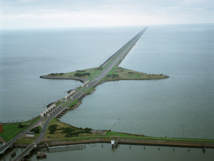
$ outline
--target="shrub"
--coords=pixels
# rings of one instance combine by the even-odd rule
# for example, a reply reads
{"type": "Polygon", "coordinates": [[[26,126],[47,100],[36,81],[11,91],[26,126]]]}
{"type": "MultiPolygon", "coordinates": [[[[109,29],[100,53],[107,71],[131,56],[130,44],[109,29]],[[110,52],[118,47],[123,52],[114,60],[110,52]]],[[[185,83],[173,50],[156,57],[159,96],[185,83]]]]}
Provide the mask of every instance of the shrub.
{"type": "Polygon", "coordinates": [[[66,133],[66,137],[69,137],[73,135],[75,130],[75,129],[68,127],[64,128],[62,128],[62,133],[66,133]]]}
{"type": "Polygon", "coordinates": [[[62,130],[62,133],[66,133],[66,137],[78,136],[79,134],[84,133],[90,133],[91,129],[92,128],[87,128],[83,129],[81,128],[75,129],[68,127],[60,129],[62,130]]]}
{"type": "Polygon", "coordinates": [[[78,76],[79,77],[88,75],[89,77],[90,73],[75,73],[74,76],[78,76]]]}
{"type": "Polygon", "coordinates": [[[22,128],[26,126],[26,124],[20,124],[19,123],[18,128],[22,128]]]}
{"type": "Polygon", "coordinates": [[[57,129],[57,126],[59,125],[54,124],[49,126],[50,134],[54,134],[57,129]]]}
{"type": "Polygon", "coordinates": [[[85,133],[91,133],[89,132],[93,129],[89,128],[85,128],[85,133]]]}
{"type": "Polygon", "coordinates": [[[85,72],[85,70],[77,70],[77,72],[85,72]]]}
{"type": "Polygon", "coordinates": [[[31,130],[31,131],[37,134],[40,133],[40,128],[38,127],[36,127],[31,130]]]}
{"type": "Polygon", "coordinates": [[[62,133],[67,133],[67,134],[72,132],[75,131],[73,128],[67,127],[62,129],[62,133]]]}

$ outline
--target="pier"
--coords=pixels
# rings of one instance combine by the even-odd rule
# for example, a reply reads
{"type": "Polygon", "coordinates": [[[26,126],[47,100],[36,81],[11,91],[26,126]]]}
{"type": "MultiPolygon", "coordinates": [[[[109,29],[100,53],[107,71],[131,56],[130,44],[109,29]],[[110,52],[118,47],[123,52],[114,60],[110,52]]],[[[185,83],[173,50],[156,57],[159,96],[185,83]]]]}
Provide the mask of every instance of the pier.
{"type": "Polygon", "coordinates": [[[117,139],[115,140],[111,140],[112,148],[117,148],[119,143],[119,140],[121,139],[117,139]]]}
{"type": "Polygon", "coordinates": [[[80,145],[69,145],[59,146],[49,147],[48,150],[49,153],[59,152],[66,151],[70,151],[83,150],[83,145],[82,144],[80,145]]]}

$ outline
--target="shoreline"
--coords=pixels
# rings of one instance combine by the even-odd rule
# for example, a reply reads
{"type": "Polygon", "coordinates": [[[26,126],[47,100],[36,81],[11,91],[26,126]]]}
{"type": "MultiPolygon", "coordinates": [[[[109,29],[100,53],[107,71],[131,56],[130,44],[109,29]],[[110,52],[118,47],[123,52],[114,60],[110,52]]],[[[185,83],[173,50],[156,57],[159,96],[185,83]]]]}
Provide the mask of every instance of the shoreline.
{"type": "Polygon", "coordinates": [[[67,80],[74,80],[79,81],[83,83],[87,80],[86,79],[77,77],[59,77],[53,76],[44,75],[40,76],[40,78],[45,79],[54,79],[67,80]]]}
{"type": "MultiPolygon", "coordinates": [[[[167,79],[170,77],[166,75],[159,75],[163,77],[152,78],[154,77],[149,78],[151,77],[143,78],[116,78],[118,77],[114,78],[110,78],[110,79],[108,78],[103,80],[97,85],[95,86],[97,86],[104,83],[114,81],[132,80],[158,80],[167,79]]],[[[56,79],[63,80],[71,80],[80,81],[82,83],[86,82],[87,80],[86,78],[72,77],[63,77],[51,76],[47,75],[44,75],[40,76],[40,78],[45,79],[54,79],[58,80],[56,79]]],[[[159,74],[151,74],[150,75],[156,76],[159,74]]]]}
{"type": "MultiPolygon", "coordinates": [[[[193,148],[202,148],[202,149],[206,148],[210,148],[214,149],[214,143],[193,142],[186,142],[170,141],[154,140],[128,139],[119,139],[119,140],[118,144],[133,145],[140,145],[153,146],[157,146],[176,147],[181,147],[186,148],[184,147],[193,148]]],[[[111,144],[111,140],[114,139],[118,139],[118,137],[111,137],[107,138],[103,138],[87,139],[81,140],[63,141],[54,140],[50,141],[42,141],[42,143],[38,144],[37,149],[47,147],[47,143],[49,147],[56,146],[70,145],[81,144],[90,144],[103,143],[107,143],[111,144]]],[[[17,147],[27,147],[28,144],[19,143],[15,143],[14,146],[17,147]]]]}
{"type": "MultiPolygon", "coordinates": [[[[178,141],[169,140],[159,139],[155,140],[151,139],[152,140],[140,138],[136,139],[132,138],[123,138],[119,139],[119,137],[120,136],[110,136],[106,137],[101,137],[85,139],[80,137],[74,138],[74,140],[69,140],[69,138],[65,139],[66,141],[58,140],[53,138],[53,139],[44,140],[39,143],[37,147],[38,149],[40,148],[47,147],[46,143],[49,147],[54,146],[72,145],[79,144],[89,144],[104,143],[108,143],[110,144],[112,139],[116,139],[114,140],[120,139],[118,144],[137,145],[157,146],[178,147],[200,148],[204,149],[205,148],[213,148],[214,150],[214,143],[210,142],[202,141],[202,142],[195,140],[197,141],[187,141],[185,142],[184,140],[178,141]]],[[[165,79],[169,78],[169,76],[160,74],[147,74],[145,75],[150,77],[139,78],[117,77],[110,77],[103,80],[99,82],[96,86],[96,87],[104,83],[113,81],[130,80],[156,80],[165,79]]],[[[87,80],[86,78],[74,77],[53,76],[47,75],[42,75],[44,76],[40,76],[40,78],[47,79],[55,79],[74,80],[79,81],[83,83],[87,80]]],[[[17,147],[26,147],[30,144],[26,143],[15,143],[14,146],[17,147]]],[[[91,95],[94,91],[94,90],[90,93],[91,95]]],[[[81,100],[83,99],[82,97],[81,100]]],[[[71,126],[73,125],[68,125],[71,126]]]]}
{"type": "MultiPolygon", "coordinates": [[[[46,142],[50,147],[53,146],[74,145],[77,144],[89,144],[104,143],[108,143],[110,144],[112,139],[116,139],[115,140],[119,139],[119,143],[117,144],[136,145],[156,146],[177,147],[181,147],[198,148],[202,148],[204,151],[204,148],[213,148],[214,150],[214,142],[198,141],[187,141],[185,142],[184,140],[178,141],[169,140],[161,139],[154,139],[156,140],[150,139],[152,140],[140,138],[136,139],[132,138],[133,139],[125,138],[118,139],[121,137],[117,136],[109,136],[107,137],[100,137],[88,139],[86,139],[79,137],[73,139],[75,140],[69,140],[69,138],[63,140],[68,140],[66,141],[58,140],[53,138],[53,139],[44,140],[39,143],[36,149],[47,147],[46,142]]],[[[127,80],[155,80],[166,79],[170,77],[168,76],[160,74],[161,77],[155,78],[131,78],[133,79],[127,78],[115,78],[105,79],[99,82],[96,86],[100,85],[106,82],[116,81],[127,80]]],[[[85,82],[86,79],[82,78],[74,77],[59,77],[44,75],[45,76],[40,76],[40,78],[49,79],[57,79],[76,80],[81,82],[85,82]]],[[[14,147],[26,147],[30,144],[26,143],[16,143],[15,142],[14,147]]],[[[95,90],[95,89],[90,93],[88,94],[92,94],[95,90]]],[[[71,109],[71,110],[77,108],[78,106],[76,107],[71,109]]],[[[157,75],[153,74],[151,75],[155,76],[157,75]]],[[[67,124],[71,127],[72,125],[67,124]]],[[[84,97],[80,99],[82,100],[84,97]]]]}
{"type": "MultiPolygon", "coordinates": [[[[132,78],[134,79],[126,78],[118,78],[110,80],[104,80],[97,84],[96,86],[103,84],[107,82],[122,81],[131,80],[135,81],[146,80],[160,80],[169,78],[169,76],[164,76],[166,77],[158,78],[143,78],[145,79],[141,78],[132,78]]],[[[81,81],[79,82],[83,83],[87,80],[83,78],[73,77],[68,77],[70,78],[66,77],[56,77],[44,75],[42,76],[40,76],[40,78],[45,79],[54,79],[58,80],[56,79],[65,80],[70,80],[81,81]]],[[[55,102],[50,103],[49,105],[53,103],[55,102]]]]}

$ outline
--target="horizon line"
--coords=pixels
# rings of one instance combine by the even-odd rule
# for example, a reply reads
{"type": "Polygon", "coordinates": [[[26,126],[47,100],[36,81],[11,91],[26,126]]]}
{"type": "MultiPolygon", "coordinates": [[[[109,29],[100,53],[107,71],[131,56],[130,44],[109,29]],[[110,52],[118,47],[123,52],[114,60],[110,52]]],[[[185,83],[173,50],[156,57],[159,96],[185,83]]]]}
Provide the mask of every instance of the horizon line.
{"type": "Polygon", "coordinates": [[[35,28],[31,27],[27,27],[13,28],[0,28],[0,31],[11,30],[33,30],[48,29],[52,30],[61,29],[77,29],[94,28],[113,28],[122,27],[126,28],[131,27],[138,27],[155,26],[162,26],[169,25],[167,26],[174,25],[210,25],[214,24],[214,23],[210,22],[212,23],[183,23],[185,24],[180,23],[176,24],[177,23],[173,24],[168,23],[164,24],[158,24],[142,25],[126,25],[110,26],[73,26],[57,27],[33,27],[35,28]]]}

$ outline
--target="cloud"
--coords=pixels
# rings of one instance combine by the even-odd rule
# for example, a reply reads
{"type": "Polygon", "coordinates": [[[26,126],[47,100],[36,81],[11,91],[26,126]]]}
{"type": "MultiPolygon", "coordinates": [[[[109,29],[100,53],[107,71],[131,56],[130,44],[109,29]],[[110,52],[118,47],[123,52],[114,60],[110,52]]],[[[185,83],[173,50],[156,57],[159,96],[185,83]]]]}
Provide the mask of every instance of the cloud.
{"type": "Polygon", "coordinates": [[[106,14],[106,12],[98,11],[89,11],[85,10],[87,11],[80,11],[82,12],[77,11],[71,12],[54,12],[46,14],[45,13],[37,14],[26,14],[14,15],[12,14],[7,16],[7,20],[8,20],[15,23],[17,28],[21,28],[22,23],[19,22],[25,22],[25,26],[28,27],[41,28],[44,26],[49,28],[50,27],[54,28],[61,27],[71,27],[69,26],[76,27],[87,26],[91,27],[96,26],[121,26],[138,25],[142,25],[151,24],[155,22],[153,17],[148,15],[143,15],[134,13],[132,14],[121,12],[114,13],[114,12],[106,14]]]}
{"type": "Polygon", "coordinates": [[[183,0],[179,1],[175,0],[104,0],[106,1],[98,0],[75,0],[25,0],[0,0],[2,4],[0,8],[0,25],[4,28],[25,28],[34,27],[38,28],[47,27],[62,27],[107,26],[121,26],[152,24],[199,23],[209,23],[214,22],[212,15],[214,15],[214,2],[211,0],[183,0]]]}

